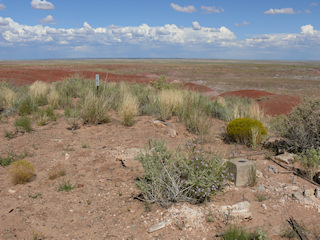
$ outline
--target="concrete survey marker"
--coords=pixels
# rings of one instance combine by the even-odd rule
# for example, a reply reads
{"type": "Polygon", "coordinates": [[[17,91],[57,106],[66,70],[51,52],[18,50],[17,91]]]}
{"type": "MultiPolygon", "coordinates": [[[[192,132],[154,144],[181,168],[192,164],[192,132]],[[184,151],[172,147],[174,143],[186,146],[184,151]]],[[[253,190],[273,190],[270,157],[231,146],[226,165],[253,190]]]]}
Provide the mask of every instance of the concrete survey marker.
{"type": "Polygon", "coordinates": [[[234,176],[234,180],[235,186],[244,186],[248,184],[252,178],[252,174],[255,174],[255,172],[253,172],[253,169],[255,169],[253,162],[247,159],[243,158],[237,158],[235,159],[229,160],[229,172],[233,174],[234,176]]]}

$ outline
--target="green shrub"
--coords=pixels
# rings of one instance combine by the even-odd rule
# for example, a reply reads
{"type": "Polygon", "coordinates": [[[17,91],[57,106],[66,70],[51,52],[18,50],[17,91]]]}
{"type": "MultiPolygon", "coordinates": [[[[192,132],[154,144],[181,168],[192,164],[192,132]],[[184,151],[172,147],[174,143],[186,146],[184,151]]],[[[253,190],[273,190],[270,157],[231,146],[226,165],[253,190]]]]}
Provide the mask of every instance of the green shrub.
{"type": "Polygon", "coordinates": [[[313,178],[317,172],[320,166],[320,147],[319,149],[315,149],[312,145],[311,149],[308,149],[301,153],[299,155],[297,159],[300,160],[306,170],[307,176],[309,179],[313,179],[313,178]]]}
{"type": "Polygon", "coordinates": [[[69,192],[73,190],[75,187],[76,189],[76,185],[71,186],[73,185],[70,182],[70,180],[65,181],[63,178],[63,180],[60,184],[59,182],[59,186],[58,191],[62,191],[69,192]]]}
{"type": "Polygon", "coordinates": [[[35,103],[32,100],[30,96],[26,96],[22,98],[22,99],[18,104],[18,112],[20,116],[23,116],[31,114],[31,113],[37,109],[37,107],[35,103]]]}
{"type": "Polygon", "coordinates": [[[199,145],[199,140],[186,143],[186,152],[184,153],[180,150],[174,152],[169,150],[163,142],[156,141],[151,143],[151,150],[144,154],[142,153],[136,157],[142,164],[144,171],[144,175],[136,182],[137,186],[141,189],[144,200],[148,203],[158,203],[163,206],[167,207],[174,202],[178,202],[183,201],[193,203],[203,202],[222,188],[223,183],[231,177],[227,173],[226,166],[218,156],[205,154],[203,150],[199,145]]]}
{"type": "Polygon", "coordinates": [[[15,126],[19,128],[24,132],[28,132],[32,131],[31,122],[30,118],[26,116],[19,118],[15,120],[15,126]]]}
{"type": "Polygon", "coordinates": [[[318,148],[320,147],[320,98],[315,99],[305,99],[292,110],[288,117],[282,115],[273,119],[272,124],[275,130],[282,136],[286,138],[287,148],[288,151],[298,152],[302,152],[313,147],[318,148]]]}
{"type": "Polygon", "coordinates": [[[155,81],[151,81],[150,84],[153,87],[158,90],[176,89],[181,89],[183,86],[183,84],[179,83],[175,83],[168,81],[166,76],[161,76],[155,81]]]}
{"type": "Polygon", "coordinates": [[[225,240],[268,240],[269,238],[265,232],[258,228],[251,232],[247,231],[241,227],[235,226],[230,226],[228,230],[222,235],[222,238],[225,240]]]}
{"type": "Polygon", "coordinates": [[[13,184],[23,184],[29,181],[32,176],[34,176],[34,169],[33,165],[29,162],[25,160],[20,160],[15,162],[10,165],[9,173],[11,177],[13,184]]]}
{"type": "Polygon", "coordinates": [[[29,88],[29,94],[31,98],[38,106],[42,106],[47,104],[47,94],[49,90],[49,84],[41,81],[35,81],[29,88]]]}
{"type": "Polygon", "coordinates": [[[239,143],[243,143],[251,146],[256,145],[262,141],[262,137],[266,135],[267,134],[266,130],[261,122],[257,120],[255,120],[248,118],[239,118],[231,121],[227,126],[227,132],[231,139],[239,143]]]}

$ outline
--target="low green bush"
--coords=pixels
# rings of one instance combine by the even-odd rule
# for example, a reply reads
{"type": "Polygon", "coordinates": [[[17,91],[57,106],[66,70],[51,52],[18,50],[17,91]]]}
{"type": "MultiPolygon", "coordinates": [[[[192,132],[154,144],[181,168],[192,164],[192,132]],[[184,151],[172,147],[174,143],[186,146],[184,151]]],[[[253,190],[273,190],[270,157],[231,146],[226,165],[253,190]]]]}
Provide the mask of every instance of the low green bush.
{"type": "Polygon", "coordinates": [[[86,123],[93,124],[97,124],[110,121],[107,115],[107,111],[109,110],[110,106],[108,100],[107,100],[103,97],[97,96],[92,92],[91,91],[84,99],[84,101],[82,105],[82,118],[85,124],[86,123]]]}
{"type": "Polygon", "coordinates": [[[313,178],[317,172],[320,166],[320,147],[319,149],[315,149],[312,145],[311,149],[308,149],[304,151],[298,155],[297,159],[300,160],[304,167],[306,171],[307,176],[309,179],[313,179],[313,178]]]}
{"type": "Polygon", "coordinates": [[[30,96],[24,96],[18,103],[18,112],[20,116],[23,116],[28,115],[35,111],[37,108],[36,104],[33,102],[30,96]]]}
{"type": "Polygon", "coordinates": [[[20,128],[20,130],[24,132],[28,132],[32,131],[31,121],[29,117],[25,116],[20,118],[19,118],[15,120],[15,126],[19,128],[20,128]]]}
{"type": "Polygon", "coordinates": [[[255,146],[260,143],[261,143],[263,137],[267,134],[266,130],[261,122],[257,120],[255,120],[248,118],[239,118],[232,120],[227,126],[227,132],[231,139],[239,143],[243,143],[247,145],[254,146],[255,146]]]}
{"type": "Polygon", "coordinates": [[[214,194],[222,189],[224,183],[232,177],[227,172],[226,165],[221,158],[213,154],[209,154],[205,153],[199,144],[198,139],[187,143],[184,153],[182,150],[172,151],[167,148],[164,142],[158,141],[151,142],[150,149],[147,153],[138,155],[137,158],[142,164],[144,171],[144,175],[136,183],[142,192],[143,200],[149,203],[158,203],[163,206],[168,207],[174,202],[178,202],[183,201],[193,203],[193,204],[202,202],[208,199],[214,194]]]}
{"type": "Polygon", "coordinates": [[[235,226],[230,226],[228,230],[220,237],[225,240],[266,240],[270,239],[267,234],[267,233],[258,228],[253,231],[248,231],[241,227],[235,226]]]}
{"type": "Polygon", "coordinates": [[[272,125],[274,130],[279,133],[282,137],[286,138],[287,151],[296,152],[302,152],[313,147],[318,149],[320,146],[320,98],[312,98],[308,99],[305,99],[293,109],[289,115],[287,116],[282,115],[277,117],[272,120],[272,125]]]}

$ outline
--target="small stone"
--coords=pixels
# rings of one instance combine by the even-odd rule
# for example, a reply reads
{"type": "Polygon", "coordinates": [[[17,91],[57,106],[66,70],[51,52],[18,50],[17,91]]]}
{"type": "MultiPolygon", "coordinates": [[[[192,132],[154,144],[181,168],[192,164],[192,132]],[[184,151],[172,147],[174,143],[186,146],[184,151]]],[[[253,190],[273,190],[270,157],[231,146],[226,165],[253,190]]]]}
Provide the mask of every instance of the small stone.
{"type": "Polygon", "coordinates": [[[277,174],[278,172],[278,170],[276,166],[274,165],[268,165],[267,171],[268,169],[269,172],[273,172],[277,174]]]}
{"type": "Polygon", "coordinates": [[[161,229],[165,227],[166,225],[166,223],[164,222],[159,222],[159,223],[152,225],[148,231],[148,233],[151,233],[161,229]]]}
{"type": "Polygon", "coordinates": [[[297,155],[295,154],[290,153],[286,152],[284,153],[279,155],[274,158],[276,159],[287,164],[292,164],[292,163],[297,155]]]}
{"type": "Polygon", "coordinates": [[[263,210],[267,210],[267,208],[266,204],[264,204],[260,205],[265,209],[263,210]]]}
{"type": "Polygon", "coordinates": [[[304,196],[306,197],[310,197],[314,196],[315,192],[315,190],[313,189],[306,189],[303,193],[304,196]]]}
{"type": "Polygon", "coordinates": [[[256,176],[259,178],[263,178],[263,176],[262,172],[261,172],[258,170],[256,170],[256,176]]]}
{"type": "Polygon", "coordinates": [[[169,127],[167,131],[167,133],[171,138],[175,138],[177,135],[176,131],[172,128],[169,127]]]}
{"type": "Polygon", "coordinates": [[[316,188],[315,193],[315,197],[319,199],[320,199],[320,189],[318,188],[316,188]]]}
{"type": "Polygon", "coordinates": [[[303,202],[304,201],[304,197],[301,193],[300,191],[296,191],[298,192],[294,192],[292,195],[293,199],[295,199],[299,201],[299,202],[303,202]]]}
{"type": "Polygon", "coordinates": [[[295,175],[294,177],[293,175],[292,184],[296,184],[297,183],[297,179],[295,175]]]}
{"type": "Polygon", "coordinates": [[[292,191],[296,191],[300,190],[298,186],[288,186],[287,188],[292,191]]]}
{"type": "Polygon", "coordinates": [[[69,160],[70,158],[70,154],[66,153],[65,156],[65,160],[69,160]]]}
{"type": "Polygon", "coordinates": [[[260,185],[257,189],[257,191],[262,192],[266,191],[266,188],[262,185],[260,185]]]}
{"type": "Polygon", "coordinates": [[[16,190],[9,189],[8,191],[10,194],[14,194],[16,191],[16,190]]]}

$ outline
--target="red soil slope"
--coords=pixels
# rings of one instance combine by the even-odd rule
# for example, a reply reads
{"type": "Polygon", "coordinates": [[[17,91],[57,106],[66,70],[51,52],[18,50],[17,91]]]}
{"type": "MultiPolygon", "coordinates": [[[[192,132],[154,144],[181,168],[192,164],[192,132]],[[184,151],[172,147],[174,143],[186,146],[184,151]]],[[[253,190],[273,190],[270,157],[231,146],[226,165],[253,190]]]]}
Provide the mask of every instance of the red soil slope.
{"type": "Polygon", "coordinates": [[[221,94],[220,96],[224,97],[231,96],[241,97],[245,97],[256,100],[261,107],[266,113],[267,114],[273,116],[283,114],[287,115],[291,112],[292,108],[296,106],[301,101],[300,97],[296,96],[288,95],[276,95],[276,94],[258,90],[237,90],[239,91],[234,91],[221,94]]]}

